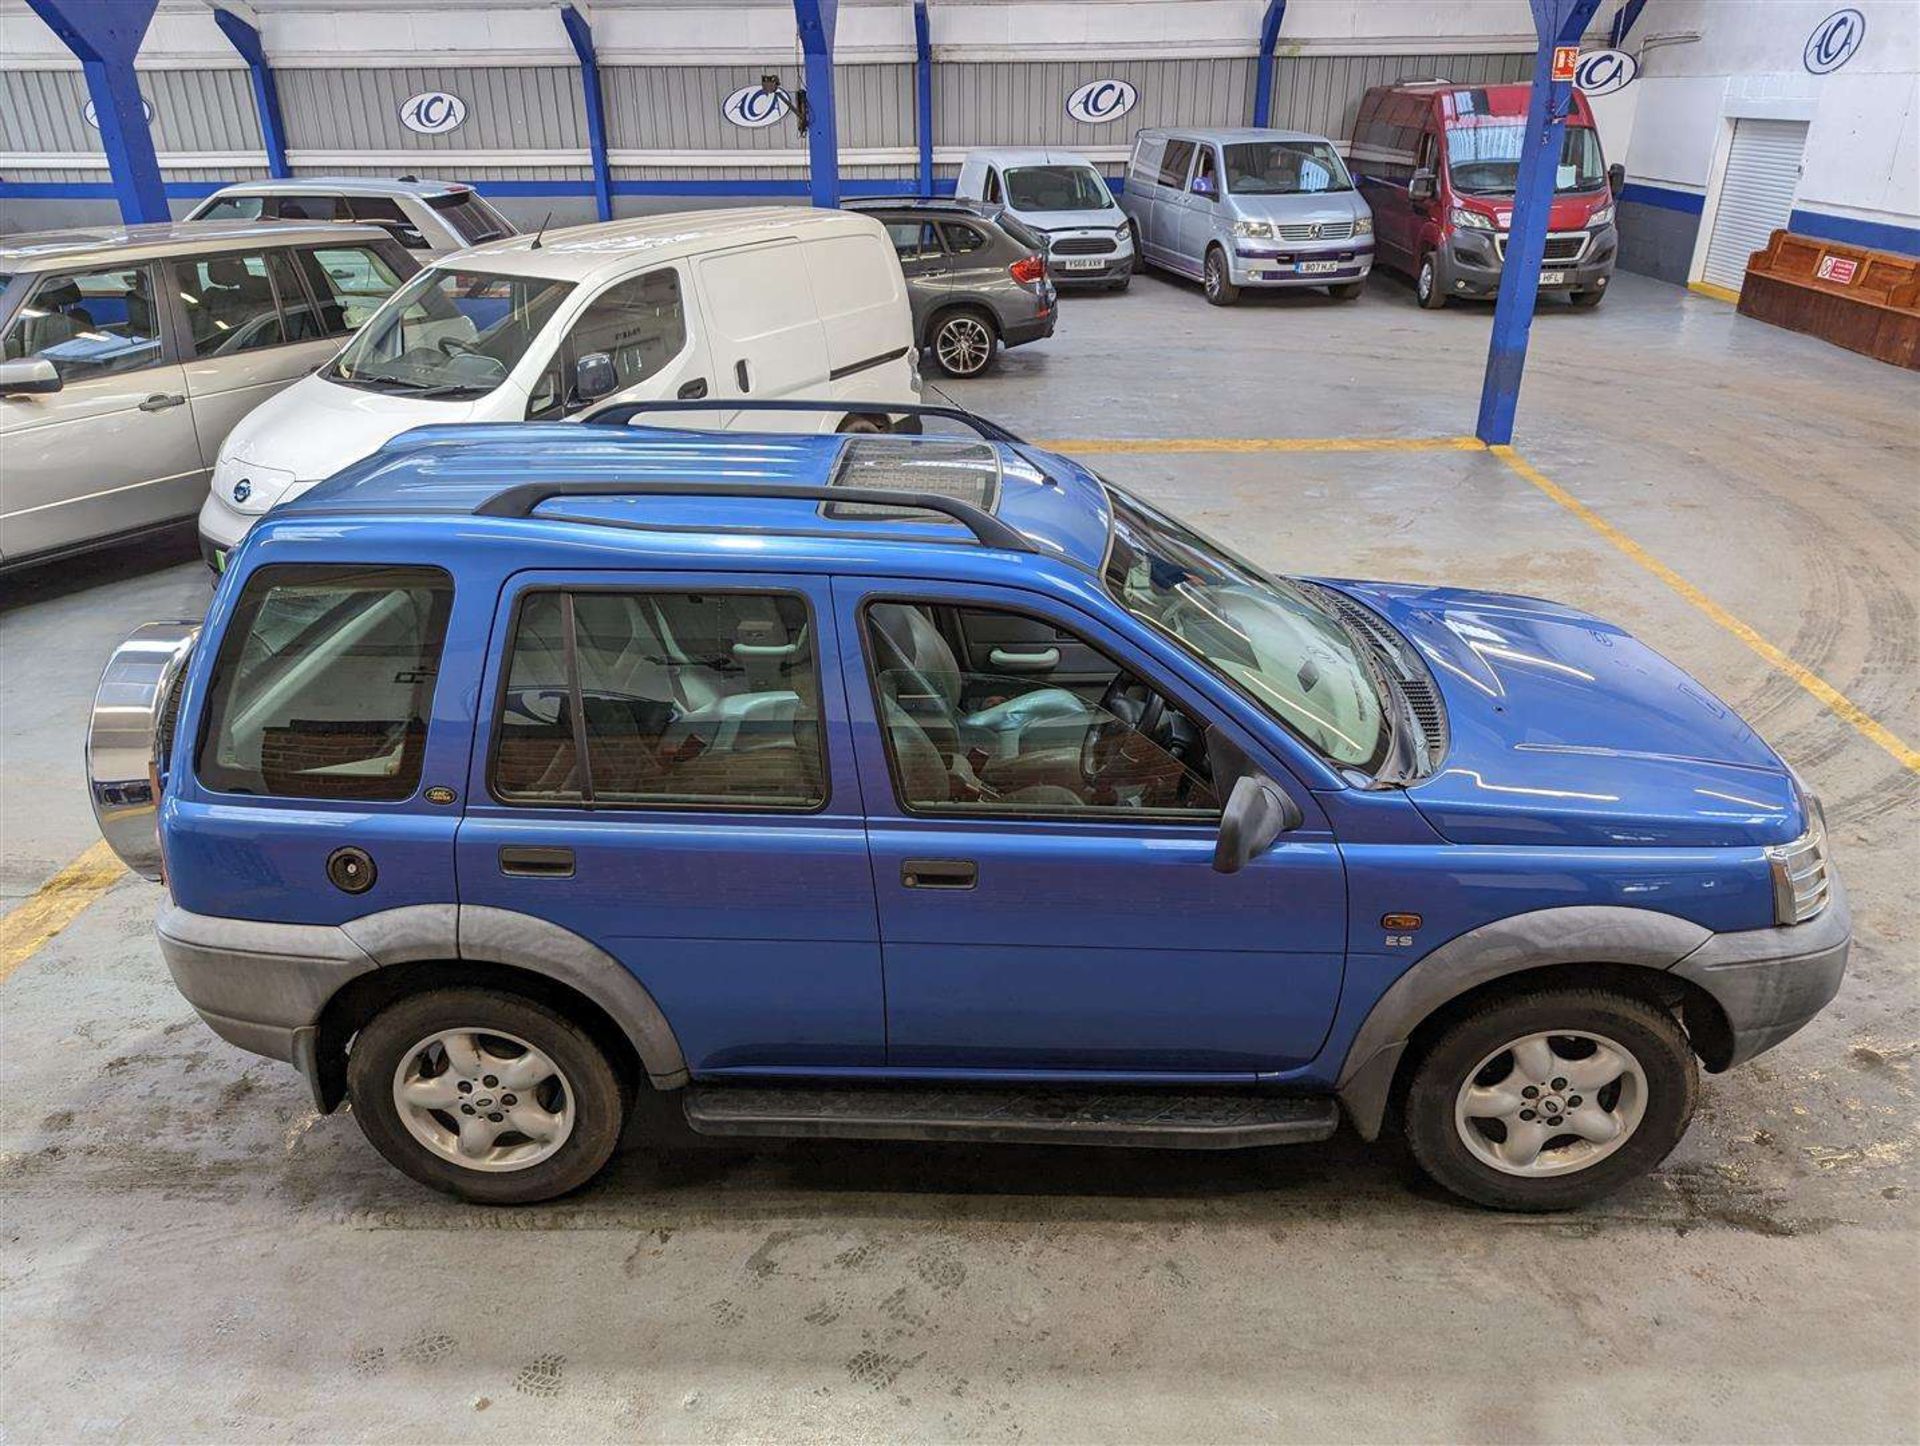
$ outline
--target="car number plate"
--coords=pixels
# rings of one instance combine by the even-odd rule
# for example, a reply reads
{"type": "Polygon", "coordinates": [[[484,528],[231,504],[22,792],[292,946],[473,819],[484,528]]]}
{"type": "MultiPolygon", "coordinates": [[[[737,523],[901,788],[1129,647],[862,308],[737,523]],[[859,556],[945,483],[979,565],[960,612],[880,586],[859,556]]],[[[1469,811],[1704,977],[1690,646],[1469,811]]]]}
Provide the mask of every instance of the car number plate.
{"type": "Polygon", "coordinates": [[[1069,259],[1063,258],[1055,261],[1055,265],[1063,270],[1096,270],[1103,269],[1107,262],[1099,258],[1075,258],[1069,259]]]}
{"type": "Polygon", "coordinates": [[[1340,269],[1341,263],[1335,259],[1327,261],[1306,261],[1298,263],[1298,271],[1302,274],[1322,274],[1334,272],[1340,269]]]}
{"type": "Polygon", "coordinates": [[[1542,271],[1539,282],[1540,286],[1552,286],[1564,284],[1566,272],[1562,271],[1542,271]]]}

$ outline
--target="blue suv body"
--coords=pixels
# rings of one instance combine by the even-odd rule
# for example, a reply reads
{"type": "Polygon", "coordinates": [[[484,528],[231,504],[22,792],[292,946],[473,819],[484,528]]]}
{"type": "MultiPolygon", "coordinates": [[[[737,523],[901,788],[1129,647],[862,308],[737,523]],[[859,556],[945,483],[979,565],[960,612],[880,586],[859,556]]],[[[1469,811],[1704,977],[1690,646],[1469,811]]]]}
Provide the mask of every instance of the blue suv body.
{"type": "Polygon", "coordinates": [[[114,659],[101,697],[155,718],[150,791],[97,716],[92,784],[103,827],[133,864],[166,878],[159,942],[180,989],[223,1038],[301,1067],[324,1111],[349,1094],[373,1144],[411,1176],[475,1200],[542,1199],[584,1183],[626,1139],[820,1135],[1225,1147],[1324,1139],[1343,1112],[1364,1137],[1399,1128],[1434,1178],[1483,1204],[1534,1210],[1579,1204],[1656,1165],[1687,1127],[1700,1065],[1723,1071],[1794,1032],[1839,988],[1850,930],[1815,801],[1754,731],[1702,686],[1616,626],[1552,602],[1457,589],[1269,576],[1072,461],[1005,438],[703,434],[632,425],[420,428],[268,516],[230,562],[202,632],[149,628],[114,659]]]}

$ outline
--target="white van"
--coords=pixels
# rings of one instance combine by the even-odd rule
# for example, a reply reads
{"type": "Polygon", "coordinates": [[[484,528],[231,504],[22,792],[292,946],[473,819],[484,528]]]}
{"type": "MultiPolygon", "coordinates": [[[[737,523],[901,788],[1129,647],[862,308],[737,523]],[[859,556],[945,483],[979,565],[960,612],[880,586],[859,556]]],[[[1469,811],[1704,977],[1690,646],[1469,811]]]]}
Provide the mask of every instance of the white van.
{"type": "Polygon", "coordinates": [[[908,294],[893,246],[878,220],[849,212],[780,207],[680,213],[509,238],[440,259],[398,290],[332,360],[240,421],[221,449],[199,521],[203,554],[216,569],[261,514],[409,429],[423,424],[565,419],[598,402],[666,399],[797,398],[882,404],[872,411],[691,411],[672,417],[674,426],[797,430],[886,430],[893,421],[886,404],[917,404],[920,384],[908,294]]]}
{"type": "Polygon", "coordinates": [[[1100,172],[1083,155],[1058,149],[977,149],[966,152],[955,189],[956,198],[1003,210],[1046,240],[1050,270],[1057,285],[1089,283],[1125,290],[1136,262],[1129,226],[1100,172]]]}

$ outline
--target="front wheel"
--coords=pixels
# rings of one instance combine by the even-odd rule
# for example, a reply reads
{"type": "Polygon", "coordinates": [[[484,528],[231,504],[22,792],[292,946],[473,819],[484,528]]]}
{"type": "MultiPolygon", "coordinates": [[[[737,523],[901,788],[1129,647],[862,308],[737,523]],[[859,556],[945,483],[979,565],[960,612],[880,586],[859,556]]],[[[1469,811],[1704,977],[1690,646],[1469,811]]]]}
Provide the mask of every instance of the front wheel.
{"type": "Polygon", "coordinates": [[[1212,305],[1225,306],[1234,304],[1239,298],[1240,288],[1232,281],[1226,257],[1217,246],[1208,250],[1204,265],[1204,286],[1207,299],[1212,305]]]}
{"type": "Polygon", "coordinates": [[[620,1137],[625,1111],[621,1086],[607,1058],[585,1030],[545,1004],[496,990],[449,987],[404,998],[384,1009],[359,1031],[348,1060],[348,1088],[354,1114],[368,1140],[396,1169],[435,1189],[478,1203],[523,1204],[547,1200],[581,1187],[606,1164],[620,1137]]]}
{"type": "Polygon", "coordinates": [[[987,371],[995,359],[997,338],[991,325],[979,316],[969,312],[956,312],[942,319],[934,331],[931,344],[935,361],[946,375],[961,378],[977,376],[987,371]]]}
{"type": "Polygon", "coordinates": [[[1345,301],[1355,300],[1362,294],[1363,283],[1358,281],[1329,285],[1327,290],[1330,297],[1336,300],[1345,301]]]}
{"type": "Polygon", "coordinates": [[[1417,1066],[1405,1099],[1405,1130],[1415,1160],[1436,1183],[1475,1203],[1500,1210],[1537,1212],[1571,1209],[1597,1200],[1656,1167],[1685,1134],[1698,1098],[1698,1065],[1686,1036],[1671,1014],[1634,996],[1600,989],[1553,989],[1498,998],[1455,1021],[1432,1041],[1417,1066]]]}
{"type": "Polygon", "coordinates": [[[1416,300],[1423,309],[1440,309],[1446,306],[1448,297],[1440,281],[1436,262],[1430,253],[1422,259],[1415,283],[1416,300]]]}
{"type": "Polygon", "coordinates": [[[1580,309],[1591,309],[1598,306],[1606,294],[1604,290],[1598,289],[1571,292],[1570,299],[1573,306],[1580,309]]]}

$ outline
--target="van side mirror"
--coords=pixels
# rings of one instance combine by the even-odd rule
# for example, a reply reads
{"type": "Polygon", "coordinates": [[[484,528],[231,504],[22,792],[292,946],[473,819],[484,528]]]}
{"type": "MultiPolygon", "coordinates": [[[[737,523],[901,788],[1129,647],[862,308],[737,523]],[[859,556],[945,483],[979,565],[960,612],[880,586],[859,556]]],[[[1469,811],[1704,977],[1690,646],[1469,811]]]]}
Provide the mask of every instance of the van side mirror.
{"type": "Polygon", "coordinates": [[[1408,193],[1411,200],[1417,202],[1431,202],[1437,195],[1437,181],[1434,171],[1422,169],[1414,172],[1409,182],[1408,193]]]}
{"type": "Polygon", "coordinates": [[[52,362],[42,356],[0,363],[0,395],[24,395],[57,393],[62,389],[63,382],[52,362]]]}
{"type": "Polygon", "coordinates": [[[1191,183],[1191,190],[1193,194],[1212,200],[1216,198],[1216,185],[1214,179],[1210,176],[1195,176],[1191,183]]]}
{"type": "Polygon", "coordinates": [[[1234,784],[1222,814],[1212,868],[1226,875],[1237,872],[1273,845],[1281,835],[1302,825],[1303,815],[1295,801],[1271,779],[1256,772],[1242,775],[1234,784]]]}
{"type": "Polygon", "coordinates": [[[591,402],[611,394],[619,388],[618,374],[612,358],[604,352],[584,354],[576,360],[574,367],[574,390],[576,399],[582,402],[591,402]]]}
{"type": "Polygon", "coordinates": [[[1624,163],[1616,162],[1609,166],[1607,174],[1609,189],[1616,196],[1623,190],[1626,179],[1624,163]]]}

